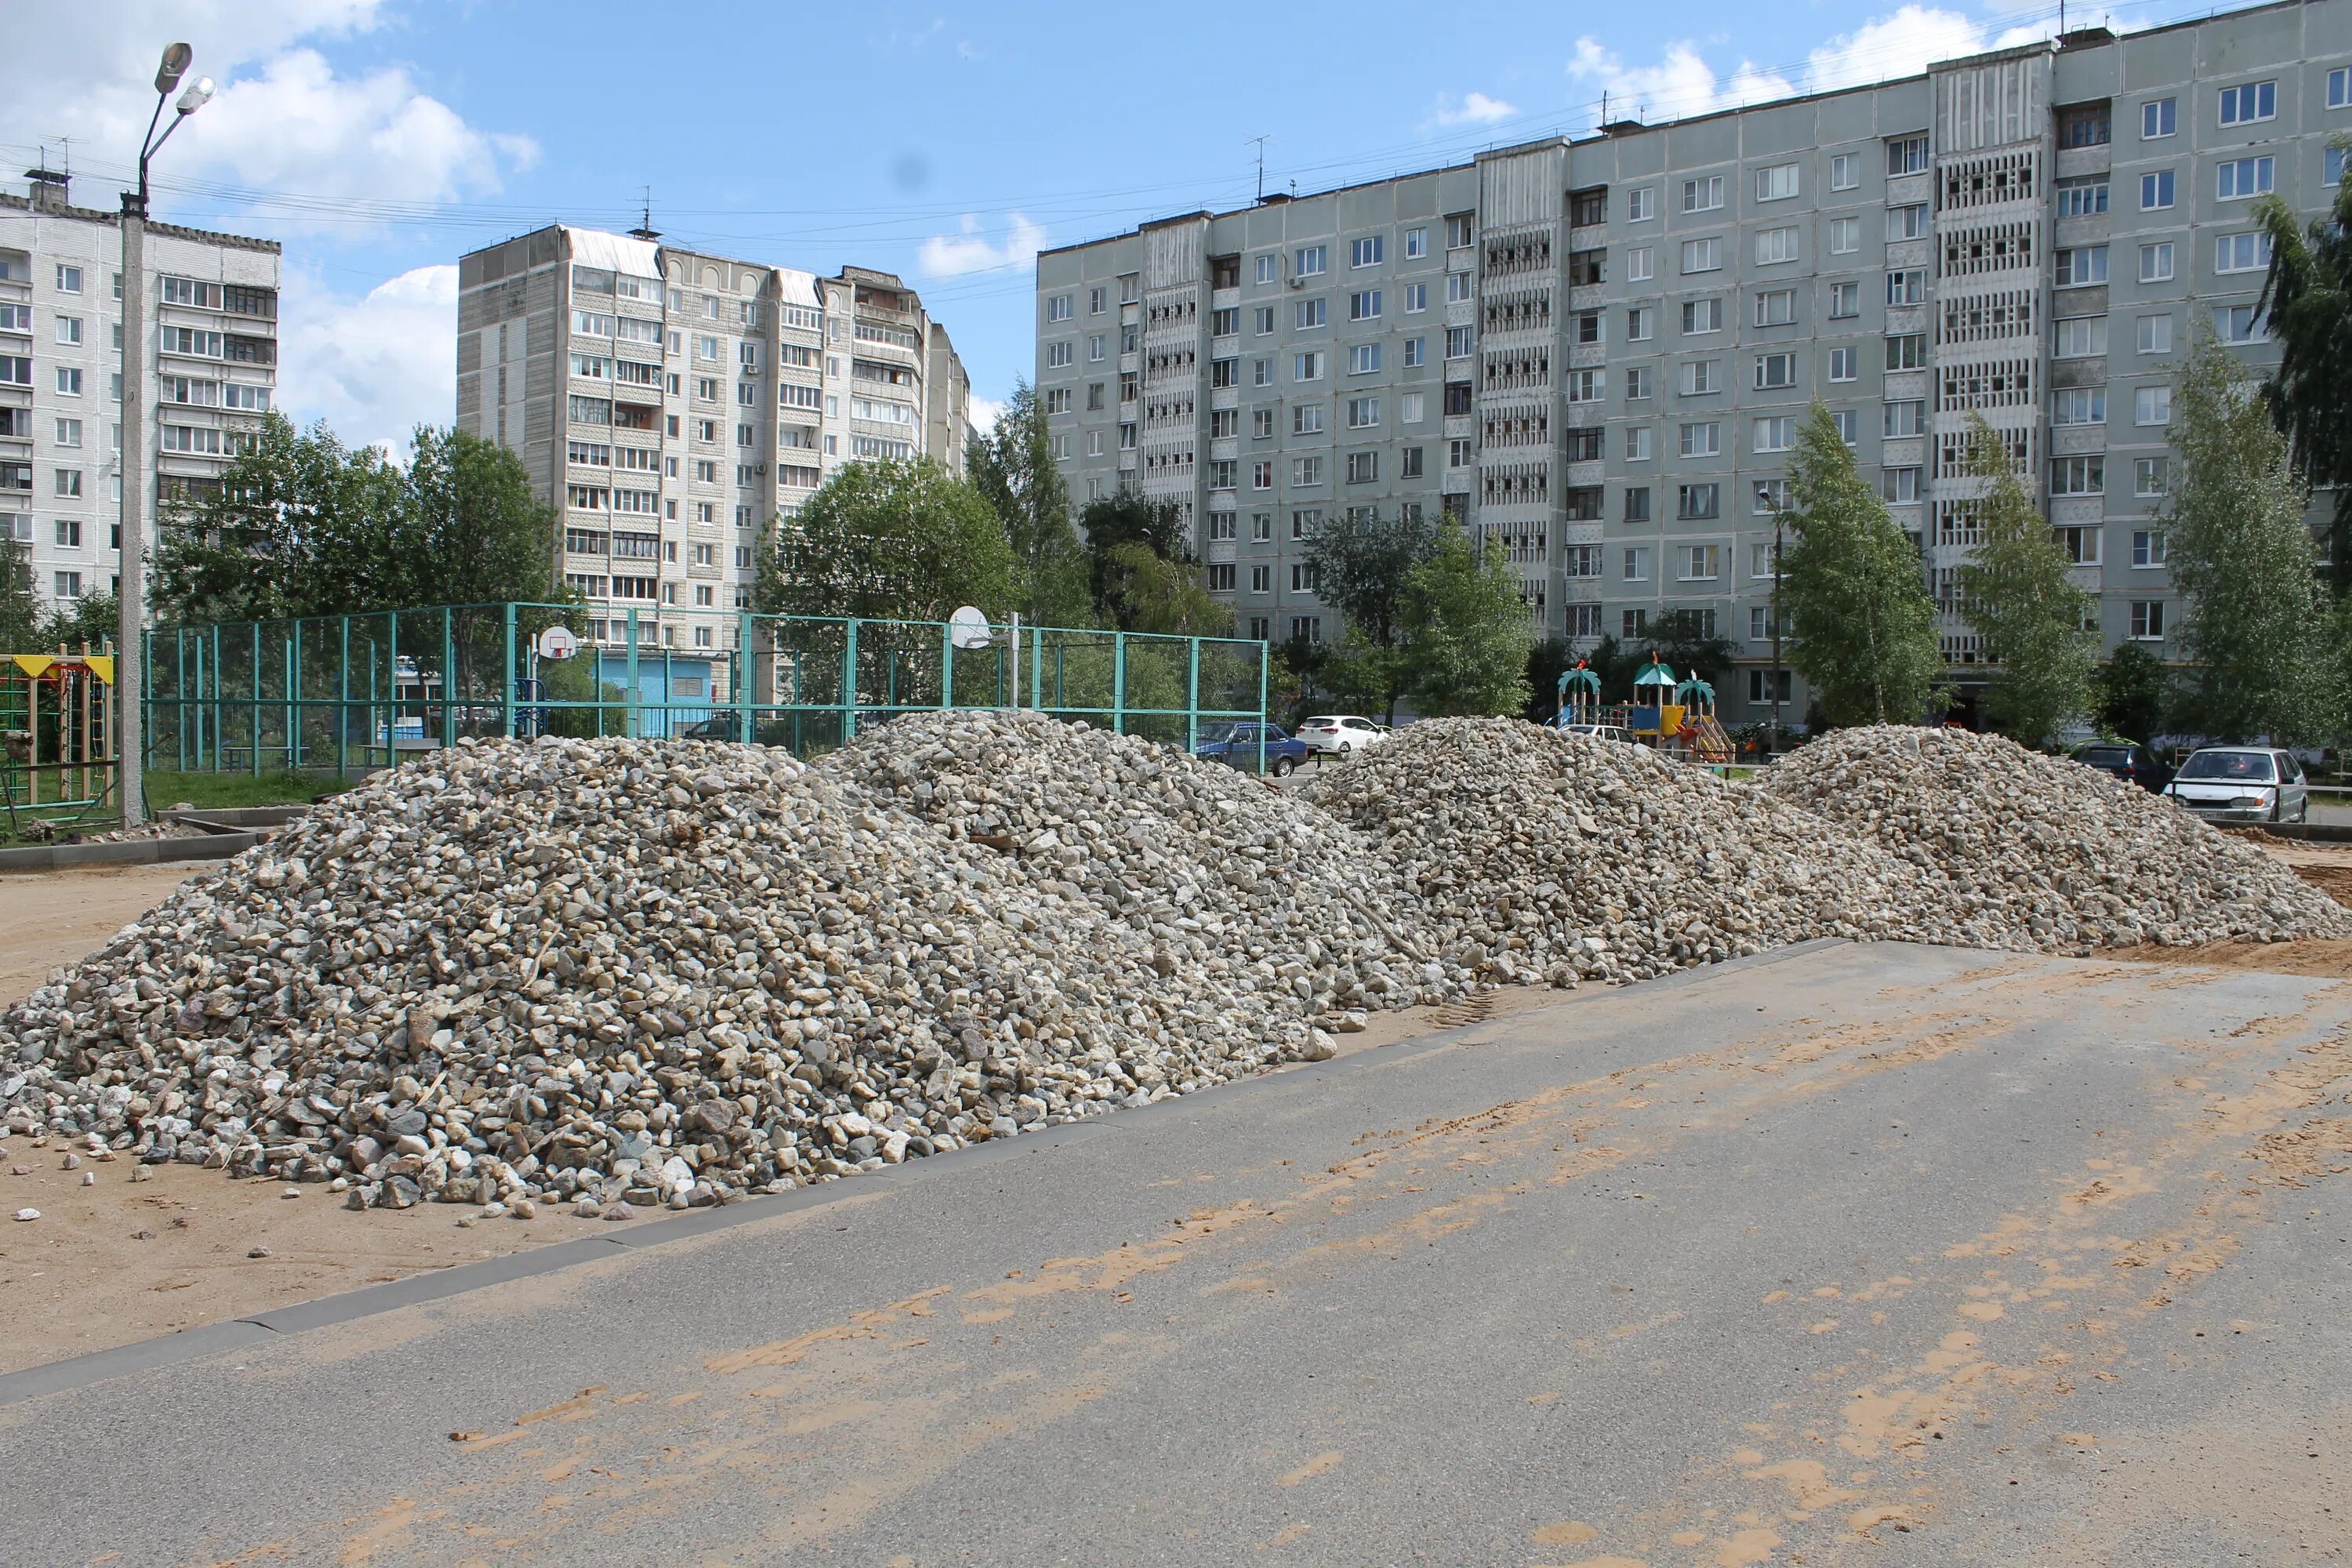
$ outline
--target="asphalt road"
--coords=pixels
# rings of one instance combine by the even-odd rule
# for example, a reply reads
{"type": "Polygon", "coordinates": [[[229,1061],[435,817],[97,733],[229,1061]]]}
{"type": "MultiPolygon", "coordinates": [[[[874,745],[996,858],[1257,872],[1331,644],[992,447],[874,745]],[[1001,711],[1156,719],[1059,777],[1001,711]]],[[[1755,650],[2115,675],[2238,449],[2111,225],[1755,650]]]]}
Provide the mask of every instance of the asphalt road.
{"type": "Polygon", "coordinates": [[[832,1188],[837,1199],[533,1278],[0,1405],[0,1561],[28,1563],[1328,1564],[2183,1563],[2334,1562],[2352,1552],[2352,1189],[2329,1173],[2352,1162],[2352,986],[2255,973],[1834,945],[1612,993],[832,1188]]]}

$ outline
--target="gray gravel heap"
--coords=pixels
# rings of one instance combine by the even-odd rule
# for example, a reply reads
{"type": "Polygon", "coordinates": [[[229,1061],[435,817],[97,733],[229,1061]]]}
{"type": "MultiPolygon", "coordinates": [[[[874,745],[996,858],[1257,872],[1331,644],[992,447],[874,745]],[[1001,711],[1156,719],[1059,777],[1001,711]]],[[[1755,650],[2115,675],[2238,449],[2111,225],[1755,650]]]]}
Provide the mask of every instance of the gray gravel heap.
{"type": "Polygon", "coordinates": [[[1620,983],[1822,936],[1966,942],[1976,935],[1926,904],[1914,869],[1822,820],[1634,745],[1497,719],[1419,721],[1306,786],[1307,798],[1365,833],[1391,861],[1454,960],[1497,979],[1572,984],[1583,977],[1620,983]]]}
{"type": "Polygon", "coordinates": [[[1753,788],[1766,799],[1820,811],[1857,838],[1884,847],[1917,867],[1935,896],[1958,919],[2000,934],[1992,944],[2065,951],[2148,942],[2177,946],[2237,939],[2274,940],[2352,936],[2352,912],[2303,880],[2277,858],[2203,822],[2175,804],[2069,760],[2036,753],[1999,736],[1889,725],[1837,731],[1799,749],[1759,777],[1753,788]]]}
{"type": "MultiPolygon", "coordinates": [[[[0,1018],[0,1116],[10,1129],[89,1136],[139,1157],[348,1184],[353,1205],[544,1197],[695,1205],[861,1168],[1180,1092],[1331,1047],[1310,1018],[1378,970],[1324,971],[1302,952],[1286,963],[1202,963],[1181,922],[1109,916],[1084,858],[1018,857],[963,837],[777,752],[700,742],[465,743],[376,778],[178,894],[0,1018]]],[[[1265,838],[1247,808],[1285,805],[1253,784],[1230,816],[1239,845],[1265,838]]],[[[1210,770],[1154,752],[1166,773],[1210,770]]]]}
{"type": "Polygon", "coordinates": [[[1030,875],[1062,883],[1188,966],[1240,982],[1285,985],[1318,1012],[1446,1000],[1465,993],[1473,979],[1457,966],[1432,963],[1439,945],[1421,925],[1422,911],[1360,837],[1301,800],[1223,764],[1201,762],[1148,740],[1068,723],[1033,711],[963,710],[904,716],[819,765],[940,826],[959,841],[987,844],[1013,858],[1030,875]]]}

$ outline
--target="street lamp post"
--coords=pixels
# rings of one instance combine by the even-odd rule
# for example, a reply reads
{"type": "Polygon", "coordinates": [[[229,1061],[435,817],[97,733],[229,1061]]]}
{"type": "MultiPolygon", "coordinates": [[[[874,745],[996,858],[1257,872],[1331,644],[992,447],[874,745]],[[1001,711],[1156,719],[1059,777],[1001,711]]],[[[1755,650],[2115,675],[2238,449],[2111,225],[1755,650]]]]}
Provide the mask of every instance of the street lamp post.
{"type": "Polygon", "coordinates": [[[166,97],[178,86],[193,57],[192,47],[182,41],[165,48],[155,79],[158,101],[138,159],[138,190],[122,194],[121,231],[122,387],[121,498],[118,560],[120,619],[115,669],[119,799],[125,826],[146,821],[143,784],[143,688],[142,654],[149,403],[145,374],[144,232],[149,194],[149,163],[178,124],[203,106],[215,92],[211,79],[200,78],[180,95],[173,121],[156,135],[166,97]]]}

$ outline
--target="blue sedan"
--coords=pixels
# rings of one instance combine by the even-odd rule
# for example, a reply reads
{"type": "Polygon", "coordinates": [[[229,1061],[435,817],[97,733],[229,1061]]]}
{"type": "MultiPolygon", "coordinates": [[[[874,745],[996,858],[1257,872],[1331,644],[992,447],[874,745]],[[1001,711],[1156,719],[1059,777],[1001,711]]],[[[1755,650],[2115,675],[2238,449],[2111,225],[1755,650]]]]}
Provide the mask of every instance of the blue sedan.
{"type": "Polygon", "coordinates": [[[1253,773],[1260,767],[1261,742],[1265,769],[1276,776],[1287,776],[1310,754],[1307,746],[1276,724],[1247,721],[1201,726],[1192,753],[1202,760],[1223,761],[1253,773]]]}

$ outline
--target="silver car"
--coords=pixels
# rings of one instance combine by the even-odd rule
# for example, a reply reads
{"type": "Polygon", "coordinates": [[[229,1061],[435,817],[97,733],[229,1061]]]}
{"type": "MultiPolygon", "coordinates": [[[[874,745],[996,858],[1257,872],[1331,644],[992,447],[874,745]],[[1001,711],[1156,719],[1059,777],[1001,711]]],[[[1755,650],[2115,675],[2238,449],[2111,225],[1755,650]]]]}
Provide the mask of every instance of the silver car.
{"type": "Polygon", "coordinates": [[[2257,823],[2303,822],[2307,817],[2308,799],[2304,769],[2293,753],[2282,750],[2249,747],[2210,747],[2198,750],[2184,762],[2164,793],[2200,817],[2216,822],[2257,823]]]}

